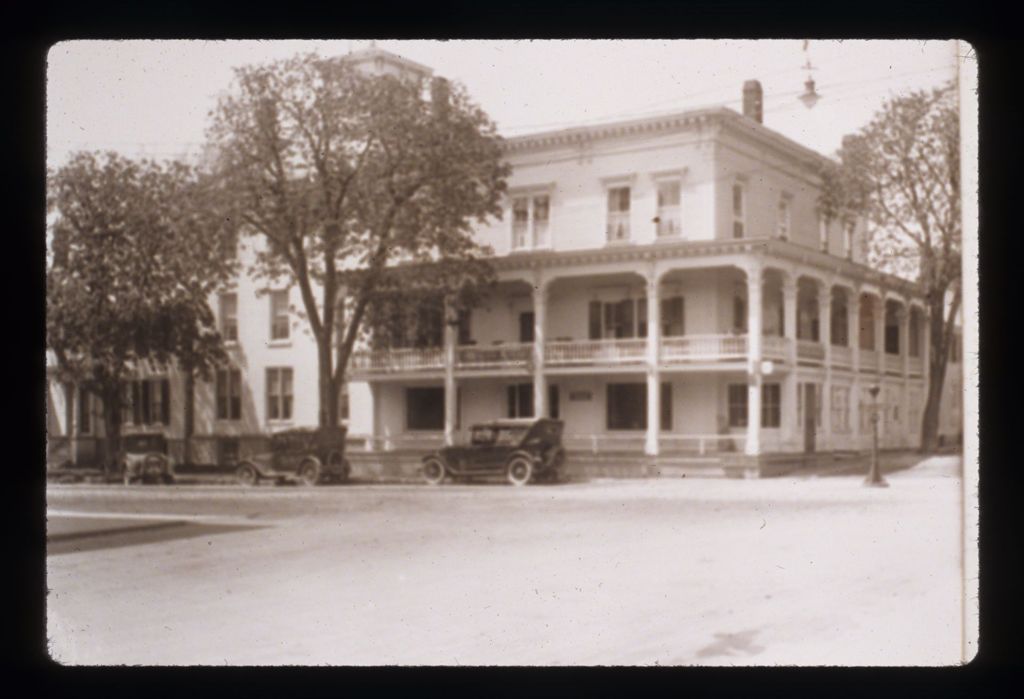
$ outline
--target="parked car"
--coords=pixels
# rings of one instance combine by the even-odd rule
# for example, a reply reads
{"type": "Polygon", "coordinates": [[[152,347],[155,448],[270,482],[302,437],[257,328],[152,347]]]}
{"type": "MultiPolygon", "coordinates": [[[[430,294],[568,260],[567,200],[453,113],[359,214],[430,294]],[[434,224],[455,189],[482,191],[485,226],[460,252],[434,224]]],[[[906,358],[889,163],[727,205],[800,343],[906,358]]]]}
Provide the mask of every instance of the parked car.
{"type": "Polygon", "coordinates": [[[174,464],[168,453],[168,441],[165,435],[160,433],[143,433],[122,436],[122,447],[125,455],[123,463],[123,478],[126,485],[138,481],[142,483],[162,483],[169,484],[174,482],[174,464]]]}
{"type": "Polygon", "coordinates": [[[345,482],[350,474],[350,464],[344,457],[346,429],[340,426],[334,429],[312,428],[297,428],[271,434],[269,451],[240,459],[236,468],[236,477],[239,483],[246,485],[255,485],[261,479],[272,479],[279,482],[294,480],[309,486],[327,482],[345,482]]]}
{"type": "Polygon", "coordinates": [[[427,483],[437,485],[449,477],[453,479],[465,479],[481,476],[504,476],[512,485],[521,486],[532,481],[556,481],[565,460],[565,453],[561,442],[563,423],[559,420],[543,418],[498,420],[472,426],[469,445],[446,447],[424,457],[422,471],[427,483]]]}

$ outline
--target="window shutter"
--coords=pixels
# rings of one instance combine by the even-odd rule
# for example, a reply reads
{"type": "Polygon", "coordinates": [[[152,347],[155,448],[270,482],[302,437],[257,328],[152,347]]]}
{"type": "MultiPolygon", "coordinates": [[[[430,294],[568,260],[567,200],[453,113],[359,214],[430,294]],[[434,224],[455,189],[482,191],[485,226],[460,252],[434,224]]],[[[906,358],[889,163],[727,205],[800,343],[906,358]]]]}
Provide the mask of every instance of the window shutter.
{"type": "Polygon", "coordinates": [[[533,342],[535,337],[534,330],[535,316],[533,311],[520,313],[519,319],[520,323],[519,334],[519,341],[523,343],[533,342]]]}
{"type": "Polygon", "coordinates": [[[601,339],[601,311],[602,305],[600,301],[591,301],[589,305],[589,339],[601,339]]]}
{"type": "Polygon", "coordinates": [[[170,425],[170,390],[169,379],[161,379],[161,420],[164,425],[170,425]]]}
{"type": "Polygon", "coordinates": [[[647,338],[647,301],[646,297],[637,300],[637,336],[640,338],[647,338]]]}

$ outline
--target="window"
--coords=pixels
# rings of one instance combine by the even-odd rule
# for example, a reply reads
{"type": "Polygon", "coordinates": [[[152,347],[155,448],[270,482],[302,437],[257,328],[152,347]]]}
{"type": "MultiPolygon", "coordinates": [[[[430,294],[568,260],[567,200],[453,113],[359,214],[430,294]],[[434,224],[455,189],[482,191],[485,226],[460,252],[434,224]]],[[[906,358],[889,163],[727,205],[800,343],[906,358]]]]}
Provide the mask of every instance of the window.
{"type": "Polygon", "coordinates": [[[216,372],[215,396],[217,420],[241,420],[241,375],[239,369],[221,369],[216,372]]]}
{"type": "Polygon", "coordinates": [[[849,343],[848,330],[848,308],[845,294],[834,295],[831,302],[831,315],[830,332],[831,336],[830,340],[832,345],[846,347],[849,343]]]}
{"type": "MultiPolygon", "coordinates": [[[[762,385],[761,410],[761,427],[766,428],[778,428],[781,423],[781,387],[779,383],[766,383],[762,385]]],[[[727,386],[728,418],[730,427],[747,427],[747,420],[748,388],[746,384],[731,384],[727,386]]]]}
{"type": "Polygon", "coordinates": [[[411,387],[406,389],[406,424],[408,430],[424,430],[439,431],[444,429],[444,387],[411,387]]]}
{"type": "MultiPolygon", "coordinates": [[[[630,383],[628,384],[607,384],[607,430],[645,430],[647,426],[647,383],[630,383]]],[[[672,427],[672,392],[670,383],[660,383],[659,424],[661,430],[670,431],[672,427]]]]}
{"type": "Polygon", "coordinates": [[[732,189],[733,236],[733,238],[743,238],[745,234],[745,189],[743,184],[739,183],[734,183],[732,189]]]}
{"type": "Polygon", "coordinates": [[[548,388],[548,412],[550,417],[554,419],[560,419],[560,397],[559,390],[557,385],[551,384],[548,388]]]}
{"type": "Polygon", "coordinates": [[[746,301],[744,295],[736,294],[733,299],[733,320],[732,327],[734,332],[742,334],[747,332],[747,320],[746,301]]]}
{"type": "Polygon", "coordinates": [[[869,350],[875,350],[874,308],[873,301],[870,297],[863,297],[861,301],[859,309],[859,343],[860,349],[869,350]]]}
{"type": "Polygon", "coordinates": [[[791,204],[788,196],[784,196],[779,200],[777,214],[777,235],[780,239],[787,240],[790,234],[791,220],[791,204]]]}
{"type": "Polygon", "coordinates": [[[844,254],[848,259],[853,257],[853,251],[855,223],[851,221],[846,223],[844,227],[844,254]]]}
{"type": "Polygon", "coordinates": [[[522,343],[530,343],[534,341],[535,320],[535,316],[533,311],[519,313],[519,341],[522,343]]]}
{"type": "Polygon", "coordinates": [[[805,398],[808,386],[810,386],[814,396],[815,413],[814,418],[815,427],[821,428],[822,424],[823,409],[822,384],[811,382],[799,382],[797,385],[797,425],[800,430],[804,430],[805,418],[804,412],[805,406],[805,398]]]}
{"type": "Polygon", "coordinates": [[[284,421],[292,419],[293,387],[293,370],[289,368],[267,368],[266,373],[267,420],[280,420],[284,421]]]}
{"type": "Polygon", "coordinates": [[[530,196],[516,196],[512,198],[512,250],[518,250],[547,247],[549,242],[550,197],[547,193],[530,196]]]}
{"type": "Polygon", "coordinates": [[[614,302],[591,301],[589,305],[589,321],[588,326],[590,339],[604,339],[646,337],[646,299],[626,299],[614,302]],[[638,322],[642,312],[643,322],[638,322]]]}
{"type": "Polygon", "coordinates": [[[288,340],[290,333],[290,324],[288,302],[288,290],[270,291],[271,331],[271,340],[288,340]]]}
{"type": "Polygon", "coordinates": [[[474,344],[471,332],[471,311],[467,310],[460,310],[458,314],[457,323],[457,345],[470,345],[474,344]]]}
{"type": "Polygon", "coordinates": [[[630,235],[630,203],[631,189],[627,186],[608,188],[608,204],[607,237],[608,242],[629,240],[630,235]]]}
{"type": "Polygon", "coordinates": [[[850,428],[849,419],[849,388],[845,386],[832,386],[831,391],[831,427],[833,432],[842,433],[849,432],[850,428]]]}
{"type": "Polygon", "coordinates": [[[170,425],[170,381],[165,378],[131,380],[125,384],[125,398],[124,415],[130,415],[130,422],[135,425],[154,425],[159,424],[170,425]]]}
{"type": "Polygon", "coordinates": [[[78,395],[78,434],[85,435],[91,434],[92,430],[92,410],[93,404],[91,392],[85,389],[80,389],[78,395]]]}
{"type": "Polygon", "coordinates": [[[678,296],[661,300],[661,311],[662,335],[666,337],[681,336],[685,334],[685,309],[683,297],[678,296]]]}
{"type": "Polygon", "coordinates": [[[656,221],[658,237],[678,236],[681,232],[681,182],[677,180],[665,180],[659,182],[657,186],[657,216],[656,221]]]}
{"type": "Polygon", "coordinates": [[[829,244],[828,235],[828,223],[824,215],[820,214],[818,216],[819,239],[819,243],[821,251],[828,253],[829,244]]]}
{"type": "Polygon", "coordinates": [[[534,416],[533,395],[533,385],[529,383],[517,384],[507,386],[507,417],[512,418],[528,418],[534,416]]]}
{"type": "Polygon", "coordinates": [[[236,342],[238,338],[237,299],[237,294],[233,293],[225,293],[220,295],[220,311],[221,335],[226,342],[236,342]]]}
{"type": "Polygon", "coordinates": [[[887,313],[887,316],[884,331],[884,349],[887,354],[900,355],[899,337],[900,330],[896,313],[887,313]]]}

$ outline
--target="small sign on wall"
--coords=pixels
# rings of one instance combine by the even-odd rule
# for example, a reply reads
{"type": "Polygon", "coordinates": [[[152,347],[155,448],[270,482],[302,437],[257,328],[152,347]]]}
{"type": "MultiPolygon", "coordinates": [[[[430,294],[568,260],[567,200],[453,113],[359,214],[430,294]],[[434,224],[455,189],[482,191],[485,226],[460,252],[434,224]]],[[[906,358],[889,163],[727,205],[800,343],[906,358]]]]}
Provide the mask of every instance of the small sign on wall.
{"type": "Polygon", "coordinates": [[[569,400],[574,402],[592,401],[592,392],[588,390],[581,390],[579,391],[570,391],[569,396],[569,400]]]}

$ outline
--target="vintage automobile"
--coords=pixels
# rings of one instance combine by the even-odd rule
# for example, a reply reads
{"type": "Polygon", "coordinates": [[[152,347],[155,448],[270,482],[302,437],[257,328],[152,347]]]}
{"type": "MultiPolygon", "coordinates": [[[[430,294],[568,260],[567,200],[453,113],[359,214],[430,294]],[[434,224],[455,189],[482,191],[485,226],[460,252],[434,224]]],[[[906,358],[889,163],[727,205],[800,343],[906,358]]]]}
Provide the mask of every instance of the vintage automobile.
{"type": "Polygon", "coordinates": [[[441,483],[448,477],[454,480],[468,480],[476,477],[502,475],[514,486],[521,486],[531,482],[550,482],[558,480],[561,468],[565,460],[565,452],[561,443],[563,424],[560,420],[543,418],[497,420],[472,426],[469,445],[445,447],[424,457],[422,461],[422,472],[427,483],[434,485],[441,483]]]}
{"type": "Polygon", "coordinates": [[[348,479],[350,468],[349,462],[344,458],[346,428],[340,427],[332,429],[312,428],[297,428],[271,434],[269,451],[262,454],[250,455],[239,460],[235,471],[238,482],[244,485],[256,485],[260,479],[271,479],[280,482],[295,480],[302,484],[310,486],[328,482],[343,482],[348,479]]]}
{"type": "Polygon", "coordinates": [[[126,486],[136,481],[143,483],[162,483],[169,484],[174,482],[173,462],[168,453],[168,442],[166,436],[160,433],[142,433],[122,436],[122,446],[125,457],[122,465],[124,482],[126,486]]]}

